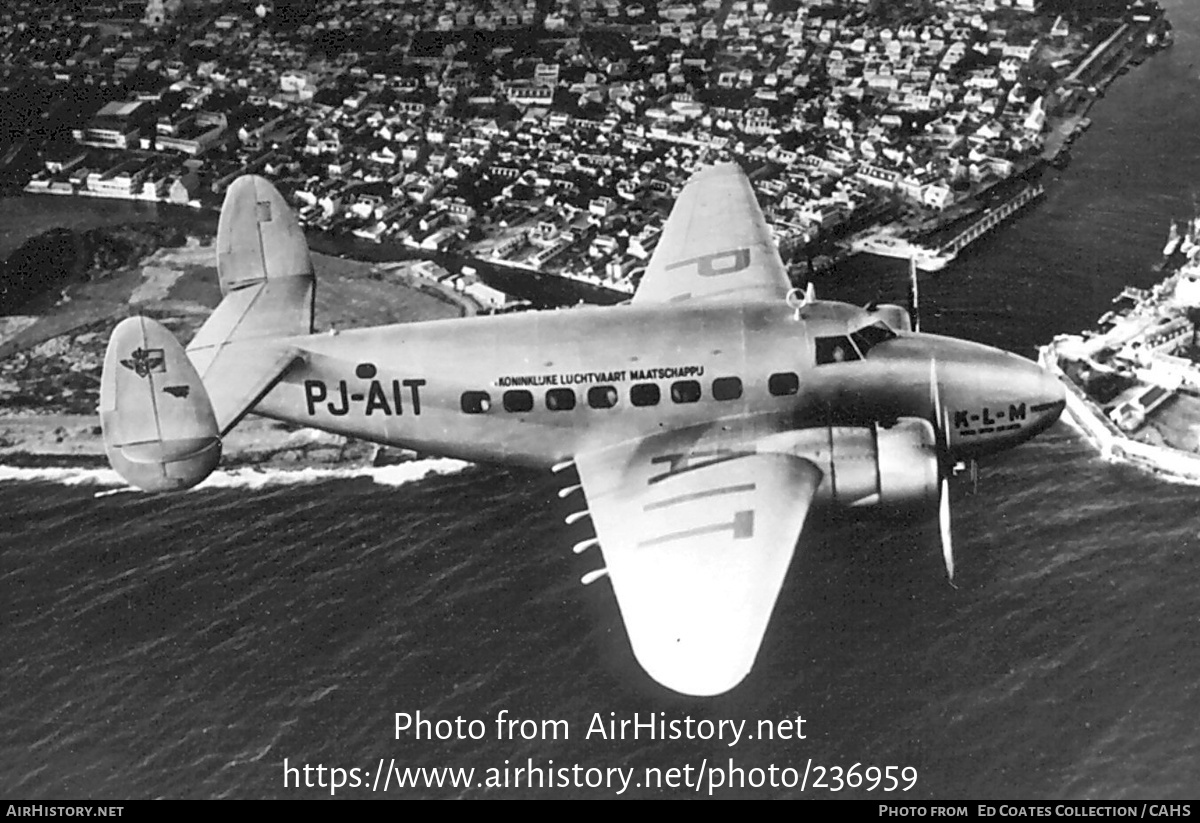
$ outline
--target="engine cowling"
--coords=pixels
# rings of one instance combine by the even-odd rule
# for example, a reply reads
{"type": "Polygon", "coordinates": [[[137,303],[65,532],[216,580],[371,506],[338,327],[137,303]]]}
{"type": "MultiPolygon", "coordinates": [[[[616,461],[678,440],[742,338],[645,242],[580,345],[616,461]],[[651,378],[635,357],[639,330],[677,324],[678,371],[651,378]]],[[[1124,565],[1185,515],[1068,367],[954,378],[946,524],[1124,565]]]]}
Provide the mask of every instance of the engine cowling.
{"type": "Polygon", "coordinates": [[[814,463],[825,474],[816,498],[844,506],[929,504],[937,500],[939,488],[938,463],[934,431],[930,422],[919,418],[902,418],[892,426],[848,427],[825,427],[797,432],[796,454],[814,463]]]}

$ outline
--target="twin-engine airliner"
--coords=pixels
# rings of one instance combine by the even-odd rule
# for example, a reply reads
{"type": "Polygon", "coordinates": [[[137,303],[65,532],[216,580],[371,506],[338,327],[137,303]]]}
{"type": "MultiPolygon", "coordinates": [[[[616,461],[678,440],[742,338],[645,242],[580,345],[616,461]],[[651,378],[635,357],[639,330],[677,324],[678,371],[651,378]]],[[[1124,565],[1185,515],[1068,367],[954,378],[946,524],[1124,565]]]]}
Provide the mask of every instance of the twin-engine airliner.
{"type": "Polygon", "coordinates": [[[686,695],[713,696],[735,687],[751,670],[809,509],[816,502],[852,507],[909,503],[940,511],[944,563],[953,580],[946,479],[956,463],[1016,446],[1052,425],[1064,407],[1063,387],[1035,363],[984,345],[918,332],[907,309],[894,304],[861,308],[793,290],[749,181],[737,164],[723,164],[699,170],[683,188],[629,305],[466,318],[313,334],[314,272],[303,234],[281,195],[262,177],[244,176],[229,187],[218,226],[217,263],[223,300],[185,350],[163,326],[146,316],[124,319],[111,336],[102,379],[100,413],[109,460],[128,483],[150,492],[187,489],[208,477],[221,460],[221,439],[247,412],[357,438],[471,461],[520,464],[578,473],[563,495],[582,492],[587,505],[567,522],[590,516],[596,536],[575,546],[579,552],[598,546],[607,571],[636,659],[657,682],[686,695]]]}

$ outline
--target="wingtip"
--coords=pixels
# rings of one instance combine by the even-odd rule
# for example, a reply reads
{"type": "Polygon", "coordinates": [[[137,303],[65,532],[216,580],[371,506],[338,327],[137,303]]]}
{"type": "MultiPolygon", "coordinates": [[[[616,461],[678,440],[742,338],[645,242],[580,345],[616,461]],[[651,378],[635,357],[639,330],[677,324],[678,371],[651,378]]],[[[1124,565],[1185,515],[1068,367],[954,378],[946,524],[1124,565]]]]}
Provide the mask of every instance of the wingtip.
{"type": "Polygon", "coordinates": [[[726,161],[701,167],[694,171],[688,182],[690,184],[709,179],[726,176],[746,176],[741,167],[736,162],[730,161],[726,161]]]}
{"type": "Polygon", "coordinates": [[[729,692],[740,684],[747,676],[752,665],[740,665],[729,667],[717,665],[703,659],[702,655],[684,659],[677,658],[669,664],[662,657],[652,661],[638,657],[639,662],[650,677],[663,686],[682,695],[693,697],[713,697],[729,692]]]}
{"type": "MultiPolygon", "coordinates": [[[[641,619],[626,620],[626,628],[635,658],[650,677],[662,686],[684,695],[694,697],[713,697],[734,689],[748,676],[754,665],[761,643],[761,635],[757,626],[749,627],[735,618],[733,623],[694,613],[687,620],[673,621],[661,617],[656,623],[641,619]]],[[[614,589],[621,604],[619,580],[614,579],[614,589]]]]}

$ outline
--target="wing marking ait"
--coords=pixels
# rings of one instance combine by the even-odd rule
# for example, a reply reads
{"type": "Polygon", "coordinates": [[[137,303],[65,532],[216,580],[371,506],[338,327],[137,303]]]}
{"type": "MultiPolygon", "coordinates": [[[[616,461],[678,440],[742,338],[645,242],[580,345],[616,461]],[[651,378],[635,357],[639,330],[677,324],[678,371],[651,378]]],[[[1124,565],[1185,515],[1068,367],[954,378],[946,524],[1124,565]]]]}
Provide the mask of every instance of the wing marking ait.
{"type": "Polygon", "coordinates": [[[741,301],[784,300],[791,286],[784,267],[749,180],[735,163],[714,166],[697,173],[685,186],[669,216],[633,301],[637,304],[666,303],[686,301],[741,301]]]}
{"type": "Polygon", "coordinates": [[[792,556],[810,504],[823,475],[811,462],[791,455],[763,453],[705,442],[705,430],[683,430],[580,455],[575,459],[601,549],[634,654],[646,671],[664,686],[688,695],[707,696],[722,693],[739,683],[751,669],[792,556]]]}

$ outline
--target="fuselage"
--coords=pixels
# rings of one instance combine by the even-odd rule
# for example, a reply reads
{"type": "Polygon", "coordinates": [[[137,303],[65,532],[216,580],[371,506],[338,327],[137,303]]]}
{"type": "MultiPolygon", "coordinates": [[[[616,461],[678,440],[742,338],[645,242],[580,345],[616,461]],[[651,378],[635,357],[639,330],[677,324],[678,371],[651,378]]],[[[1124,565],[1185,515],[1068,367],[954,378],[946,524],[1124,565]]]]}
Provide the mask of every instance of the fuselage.
{"type": "Polygon", "coordinates": [[[750,439],[794,429],[834,425],[869,425],[906,417],[933,418],[931,376],[937,380],[950,457],[961,458],[1011,448],[1052,424],[1063,407],[1062,387],[1034,363],[990,347],[951,338],[892,330],[869,311],[846,304],[823,301],[795,309],[781,303],[655,307],[586,308],[395,325],[288,339],[304,356],[256,406],[255,413],[376,442],[474,461],[549,466],[589,451],[667,430],[739,420],[740,436],[750,439]]]}

